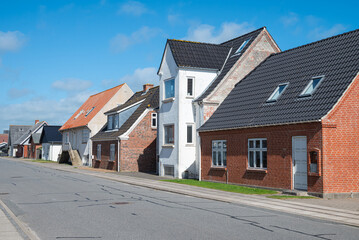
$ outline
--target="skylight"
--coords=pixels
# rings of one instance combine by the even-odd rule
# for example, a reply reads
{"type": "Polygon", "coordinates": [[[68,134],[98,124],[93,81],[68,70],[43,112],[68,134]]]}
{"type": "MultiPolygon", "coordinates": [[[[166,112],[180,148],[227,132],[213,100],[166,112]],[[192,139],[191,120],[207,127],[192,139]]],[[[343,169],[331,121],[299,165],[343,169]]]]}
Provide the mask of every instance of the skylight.
{"type": "Polygon", "coordinates": [[[312,78],[312,79],[300,95],[301,97],[310,96],[311,96],[318,87],[320,83],[323,78],[323,76],[319,77],[316,77],[312,78]]]}
{"type": "Polygon", "coordinates": [[[93,107],[86,113],[85,117],[86,117],[92,112],[95,107],[93,107]]]}
{"type": "Polygon", "coordinates": [[[235,54],[239,54],[247,44],[248,43],[250,39],[246,39],[248,40],[245,40],[242,44],[237,50],[235,53],[235,54]]]}
{"type": "Polygon", "coordinates": [[[82,109],[74,118],[75,121],[84,111],[82,109]]]}
{"type": "Polygon", "coordinates": [[[267,102],[273,102],[278,100],[278,99],[282,94],[288,85],[288,83],[282,83],[284,84],[279,84],[275,90],[268,99],[267,102]]]}

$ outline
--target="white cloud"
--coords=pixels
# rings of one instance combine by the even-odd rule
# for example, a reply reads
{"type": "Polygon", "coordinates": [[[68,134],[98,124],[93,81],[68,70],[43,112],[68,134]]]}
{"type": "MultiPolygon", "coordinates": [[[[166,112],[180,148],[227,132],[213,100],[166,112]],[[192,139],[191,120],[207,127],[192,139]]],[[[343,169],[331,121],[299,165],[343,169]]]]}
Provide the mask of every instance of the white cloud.
{"type": "Polygon", "coordinates": [[[140,16],[145,13],[149,12],[145,5],[140,2],[134,1],[129,1],[120,6],[122,7],[118,10],[118,14],[122,14],[123,13],[132,15],[136,16],[140,16]]]}
{"type": "Polygon", "coordinates": [[[167,17],[169,23],[173,25],[181,22],[180,17],[180,15],[178,14],[169,14],[167,17]]]}
{"type": "Polygon", "coordinates": [[[123,51],[132,45],[144,42],[149,40],[157,35],[160,31],[160,29],[154,28],[150,28],[146,26],[144,26],[138,30],[129,35],[130,36],[123,34],[118,34],[113,38],[110,41],[110,48],[112,52],[117,53],[123,51]]]}
{"type": "Polygon", "coordinates": [[[152,67],[147,67],[149,68],[140,68],[136,69],[133,73],[129,75],[125,75],[125,76],[121,78],[119,82],[123,82],[128,84],[133,91],[137,91],[142,89],[142,85],[147,83],[154,84],[155,86],[159,84],[156,68],[152,67]]]}
{"type": "Polygon", "coordinates": [[[28,95],[31,91],[29,89],[25,88],[21,89],[16,88],[12,88],[8,90],[7,94],[9,98],[15,99],[23,97],[28,95]]]}
{"type": "Polygon", "coordinates": [[[253,26],[246,22],[239,24],[232,22],[226,22],[222,24],[220,29],[218,31],[213,25],[202,24],[193,28],[193,27],[189,28],[187,36],[183,39],[194,41],[203,42],[216,43],[220,43],[239,36],[249,32],[255,28],[253,26]]]}
{"type": "Polygon", "coordinates": [[[330,28],[318,27],[314,28],[313,30],[309,32],[309,38],[314,39],[312,40],[317,40],[333,36],[339,34],[343,32],[347,29],[344,25],[340,24],[336,24],[330,28]]]}
{"type": "Polygon", "coordinates": [[[24,44],[26,40],[24,34],[18,31],[12,31],[4,32],[0,31],[0,52],[5,52],[16,51],[20,49],[24,44]]]}
{"type": "Polygon", "coordinates": [[[281,21],[285,27],[291,26],[296,24],[297,22],[298,24],[299,19],[298,14],[294,13],[295,12],[291,12],[286,16],[281,17],[281,21]]]}
{"type": "Polygon", "coordinates": [[[92,86],[92,82],[91,81],[74,78],[65,78],[67,79],[58,80],[52,83],[52,87],[56,89],[70,92],[73,91],[82,91],[87,89],[91,87],[92,86]]]}

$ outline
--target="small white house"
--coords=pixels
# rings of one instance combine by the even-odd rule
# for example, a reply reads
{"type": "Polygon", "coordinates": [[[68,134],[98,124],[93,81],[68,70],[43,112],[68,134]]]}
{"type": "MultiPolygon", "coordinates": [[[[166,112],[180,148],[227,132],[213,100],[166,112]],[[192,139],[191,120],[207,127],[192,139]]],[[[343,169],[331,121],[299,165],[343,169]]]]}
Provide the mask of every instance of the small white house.
{"type": "Polygon", "coordinates": [[[45,160],[58,161],[59,156],[61,152],[62,142],[62,136],[59,130],[61,126],[44,126],[44,127],[41,134],[40,141],[40,142],[42,146],[42,159],[45,160]]]}
{"type": "Polygon", "coordinates": [[[200,127],[241,79],[272,53],[280,51],[264,27],[221,44],[202,43],[179,40],[168,40],[165,49],[158,72],[160,83],[160,93],[158,139],[159,176],[172,176],[176,178],[198,178],[200,169],[199,161],[200,153],[200,140],[196,130],[200,127]]]}

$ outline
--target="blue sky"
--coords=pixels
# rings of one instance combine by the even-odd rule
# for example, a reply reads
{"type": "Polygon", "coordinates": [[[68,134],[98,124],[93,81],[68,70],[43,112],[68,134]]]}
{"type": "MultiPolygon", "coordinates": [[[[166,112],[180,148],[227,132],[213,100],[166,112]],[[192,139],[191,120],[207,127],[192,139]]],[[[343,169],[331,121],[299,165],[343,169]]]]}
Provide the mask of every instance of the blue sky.
{"type": "Polygon", "coordinates": [[[0,0],[0,132],[11,124],[33,124],[35,119],[45,120],[50,124],[63,124],[72,114],[90,95],[125,82],[135,91],[139,91],[144,83],[158,84],[156,72],[159,65],[167,38],[183,39],[204,42],[219,43],[266,25],[268,30],[282,50],[288,49],[358,28],[359,22],[358,13],[359,1],[337,1],[332,4],[328,1],[210,1],[122,1],[102,0],[62,1],[0,0]]]}

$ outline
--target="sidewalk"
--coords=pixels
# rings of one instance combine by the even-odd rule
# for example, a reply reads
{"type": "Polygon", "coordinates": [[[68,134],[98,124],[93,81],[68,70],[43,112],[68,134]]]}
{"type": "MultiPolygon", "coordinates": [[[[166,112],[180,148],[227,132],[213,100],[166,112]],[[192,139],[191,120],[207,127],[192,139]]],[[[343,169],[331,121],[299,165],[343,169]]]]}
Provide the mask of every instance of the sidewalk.
{"type": "Polygon", "coordinates": [[[359,199],[338,199],[334,200],[314,199],[299,199],[285,200],[271,199],[261,195],[248,195],[192,186],[161,181],[158,181],[164,178],[153,175],[140,173],[121,173],[105,170],[96,169],[85,167],[80,167],[76,168],[69,165],[59,164],[33,162],[20,159],[6,158],[15,161],[19,161],[48,168],[93,176],[115,181],[154,189],[208,199],[236,204],[252,206],[260,208],[264,208],[282,212],[314,218],[318,218],[330,221],[339,222],[345,224],[359,227],[359,199]]]}
{"type": "Polygon", "coordinates": [[[23,239],[14,226],[6,215],[2,207],[2,202],[0,199],[0,239],[5,240],[23,240],[23,239]]]}

